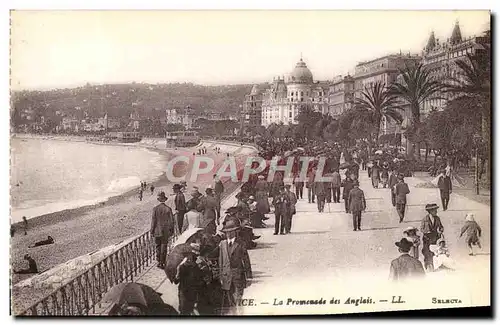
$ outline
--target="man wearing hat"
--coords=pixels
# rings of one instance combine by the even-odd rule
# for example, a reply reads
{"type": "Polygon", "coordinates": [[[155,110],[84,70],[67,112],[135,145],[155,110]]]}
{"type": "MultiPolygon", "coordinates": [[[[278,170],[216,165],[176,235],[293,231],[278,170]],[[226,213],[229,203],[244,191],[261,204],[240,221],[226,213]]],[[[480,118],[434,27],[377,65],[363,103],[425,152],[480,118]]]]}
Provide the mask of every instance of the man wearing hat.
{"type": "Polygon", "coordinates": [[[388,186],[391,192],[391,201],[393,206],[395,207],[396,205],[396,201],[395,186],[397,185],[398,181],[397,172],[393,169],[391,169],[390,172],[388,180],[388,186]]]}
{"type": "Polygon", "coordinates": [[[201,289],[203,282],[202,276],[196,264],[196,260],[200,253],[200,242],[189,243],[191,249],[191,253],[188,252],[186,256],[177,267],[177,272],[175,278],[175,283],[179,283],[178,286],[179,313],[182,315],[191,315],[193,313],[199,290],[201,289]]]}
{"type": "Polygon", "coordinates": [[[220,219],[221,201],[222,196],[224,191],[224,186],[222,182],[218,176],[216,175],[218,174],[214,174],[213,176],[215,184],[214,185],[214,192],[216,200],[218,204],[217,210],[216,211],[217,215],[217,219],[220,219]]]}
{"type": "Polygon", "coordinates": [[[353,183],[353,189],[349,192],[349,196],[348,200],[349,204],[349,210],[352,214],[353,218],[353,230],[355,231],[360,230],[361,222],[361,216],[363,211],[366,210],[366,202],[365,198],[364,193],[359,187],[359,183],[356,179],[353,183]]]}
{"type": "Polygon", "coordinates": [[[185,197],[181,190],[182,186],[179,184],[174,184],[173,189],[175,196],[174,202],[175,204],[177,225],[179,230],[179,233],[182,233],[184,216],[187,210],[186,204],[185,197]]]}
{"type": "Polygon", "coordinates": [[[226,236],[226,240],[222,240],[219,244],[218,256],[220,272],[220,280],[223,292],[222,307],[225,314],[232,312],[241,299],[244,289],[248,286],[247,279],[252,278],[252,273],[249,255],[245,247],[237,237],[237,232],[241,228],[237,218],[232,218],[227,220],[222,230],[226,236]]]}
{"type": "Polygon", "coordinates": [[[409,255],[410,250],[413,246],[413,242],[408,241],[405,237],[398,242],[395,243],[399,250],[401,254],[398,258],[394,259],[391,263],[389,279],[393,281],[399,281],[408,279],[412,278],[425,277],[425,271],[423,267],[421,262],[417,259],[409,255]]]}
{"type": "Polygon", "coordinates": [[[202,212],[202,216],[200,226],[204,228],[209,234],[215,235],[216,231],[216,221],[217,215],[216,210],[218,205],[213,193],[213,189],[210,186],[206,188],[206,195],[201,199],[200,206],[200,212],[202,212]]]}
{"type": "Polygon", "coordinates": [[[407,202],[406,195],[410,193],[410,191],[408,185],[404,182],[404,178],[403,174],[399,174],[398,177],[398,182],[395,187],[396,205],[396,209],[399,216],[399,221],[400,223],[404,220],[406,205],[407,202]]]}
{"type": "Polygon", "coordinates": [[[275,228],[274,235],[278,235],[278,233],[281,235],[285,235],[287,222],[288,195],[286,195],[284,187],[280,187],[278,194],[273,197],[273,201],[275,217],[275,228]]]}
{"type": "Polygon", "coordinates": [[[187,206],[190,204],[195,207],[195,208],[197,211],[201,211],[200,206],[202,196],[203,196],[199,191],[197,187],[193,187],[193,189],[190,194],[191,195],[191,199],[187,202],[187,206]]]}
{"type": "Polygon", "coordinates": [[[291,185],[286,183],[285,188],[285,195],[287,196],[288,202],[286,208],[286,220],[285,229],[286,233],[290,233],[291,232],[292,222],[293,217],[296,213],[296,207],[297,199],[296,194],[290,191],[291,185]]]}
{"type": "Polygon", "coordinates": [[[437,204],[434,203],[425,205],[426,212],[427,210],[427,215],[422,219],[420,231],[421,231],[423,235],[422,240],[422,253],[424,257],[424,265],[427,270],[432,271],[434,270],[433,263],[433,254],[429,247],[431,245],[435,245],[438,239],[444,231],[444,228],[439,217],[437,215],[437,209],[439,208],[437,204]]]}
{"type": "Polygon", "coordinates": [[[166,205],[165,203],[168,199],[162,190],[158,195],[157,199],[160,203],[153,209],[151,228],[150,232],[155,239],[158,267],[163,268],[165,265],[166,256],[167,252],[167,244],[170,237],[174,235],[175,227],[175,223],[173,214],[171,208],[166,205]]]}

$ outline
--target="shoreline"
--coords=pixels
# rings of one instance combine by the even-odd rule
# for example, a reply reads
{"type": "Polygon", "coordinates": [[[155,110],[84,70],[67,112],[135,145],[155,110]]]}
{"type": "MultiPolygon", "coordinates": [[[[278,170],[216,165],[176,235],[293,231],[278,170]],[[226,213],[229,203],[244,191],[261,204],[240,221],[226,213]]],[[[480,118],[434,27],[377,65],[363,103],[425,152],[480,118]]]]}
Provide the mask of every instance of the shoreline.
{"type": "MultiPolygon", "coordinates": [[[[44,225],[65,220],[56,220],[61,217],[60,214],[65,214],[84,213],[89,210],[97,208],[108,203],[113,204],[119,201],[137,194],[137,188],[126,190],[122,193],[114,194],[106,198],[96,198],[96,203],[89,204],[42,214],[27,218],[29,221],[29,227],[33,225],[36,226],[44,225]]],[[[79,142],[87,142],[83,136],[54,136],[20,133],[22,134],[11,134],[11,138],[26,139],[54,140],[58,141],[79,142]]],[[[158,153],[162,158],[164,160],[168,161],[175,154],[167,150],[162,150],[154,146],[149,146],[140,142],[130,144],[112,143],[97,143],[89,142],[90,144],[116,146],[123,147],[129,147],[146,149],[152,152],[158,153]]],[[[149,185],[153,184],[156,187],[161,186],[169,182],[166,180],[165,171],[162,174],[157,176],[152,179],[145,178],[149,185]]],[[[22,226],[22,221],[11,222],[11,226],[20,231],[22,226]]],[[[11,206],[10,220],[12,221],[12,208],[11,206]]],[[[150,138],[154,140],[163,140],[160,138],[150,138]]]]}
{"type": "MultiPolygon", "coordinates": [[[[117,243],[130,237],[142,234],[149,228],[151,220],[151,211],[158,203],[156,196],[159,191],[165,191],[169,199],[166,204],[172,207],[173,201],[171,183],[164,174],[148,184],[155,184],[155,193],[153,194],[148,190],[144,192],[143,200],[139,201],[137,188],[111,197],[104,202],[42,215],[29,219],[27,235],[26,236],[20,223],[16,223],[16,233],[10,238],[11,268],[16,269],[27,267],[23,258],[24,254],[29,253],[36,261],[40,272],[44,271],[69,260],[117,243]],[[55,244],[31,248],[27,247],[33,243],[46,238],[51,235],[55,240],[55,244]]],[[[196,148],[180,148],[176,150],[171,150],[148,147],[149,150],[156,151],[163,155],[191,155],[196,148]]],[[[194,185],[188,181],[188,192],[195,184],[203,193],[205,187],[213,182],[212,175],[208,174],[199,179],[194,185]]],[[[215,159],[216,163],[214,169],[218,169],[225,159],[226,154],[216,154],[210,151],[208,155],[215,159]]],[[[33,276],[33,274],[12,274],[11,280],[13,284],[33,276]]],[[[181,165],[179,169],[173,172],[179,176],[188,171],[189,165],[181,165]]],[[[233,184],[227,183],[226,187],[228,191],[233,190],[233,184]]]]}

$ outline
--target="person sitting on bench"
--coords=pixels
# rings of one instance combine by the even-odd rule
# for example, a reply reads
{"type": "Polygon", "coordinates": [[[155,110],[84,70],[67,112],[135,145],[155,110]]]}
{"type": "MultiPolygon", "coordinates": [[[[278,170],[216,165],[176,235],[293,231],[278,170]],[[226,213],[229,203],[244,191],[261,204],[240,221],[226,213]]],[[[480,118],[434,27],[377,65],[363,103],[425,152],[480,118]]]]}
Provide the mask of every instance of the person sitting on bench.
{"type": "Polygon", "coordinates": [[[37,265],[34,259],[28,254],[27,253],[24,257],[24,259],[28,261],[29,265],[28,269],[14,270],[13,273],[18,274],[29,274],[38,273],[38,270],[37,265]]]}
{"type": "Polygon", "coordinates": [[[40,246],[52,244],[54,243],[54,239],[50,236],[48,236],[47,240],[40,241],[35,243],[34,245],[28,247],[30,248],[40,246]]]}

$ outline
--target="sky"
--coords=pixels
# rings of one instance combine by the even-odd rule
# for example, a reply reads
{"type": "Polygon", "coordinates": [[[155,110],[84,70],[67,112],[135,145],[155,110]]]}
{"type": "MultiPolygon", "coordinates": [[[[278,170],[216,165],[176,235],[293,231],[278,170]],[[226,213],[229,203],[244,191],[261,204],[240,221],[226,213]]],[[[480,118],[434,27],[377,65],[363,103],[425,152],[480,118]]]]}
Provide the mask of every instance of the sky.
{"type": "Polygon", "coordinates": [[[440,41],[449,38],[457,19],[464,37],[479,35],[489,28],[489,11],[325,11],[12,11],[11,18],[11,86],[14,90],[76,87],[85,84],[144,82],[151,83],[189,82],[208,85],[258,83],[271,81],[274,76],[282,76],[290,73],[301,56],[311,70],[315,80],[330,80],[335,76],[353,72],[357,63],[393,53],[421,53],[432,30],[440,41]]]}

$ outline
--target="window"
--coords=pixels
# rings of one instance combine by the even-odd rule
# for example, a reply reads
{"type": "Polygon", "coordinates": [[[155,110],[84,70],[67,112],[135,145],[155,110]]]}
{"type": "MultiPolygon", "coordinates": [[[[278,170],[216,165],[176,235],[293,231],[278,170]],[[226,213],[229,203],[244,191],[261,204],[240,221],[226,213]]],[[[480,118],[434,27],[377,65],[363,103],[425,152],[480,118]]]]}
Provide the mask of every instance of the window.
{"type": "Polygon", "coordinates": [[[289,118],[292,118],[292,111],[290,111],[289,114],[289,118]]]}
{"type": "Polygon", "coordinates": [[[304,98],[300,98],[300,101],[303,102],[304,100],[304,98]]]}
{"type": "Polygon", "coordinates": [[[304,95],[302,91],[300,92],[300,96],[303,96],[304,95]]]}

